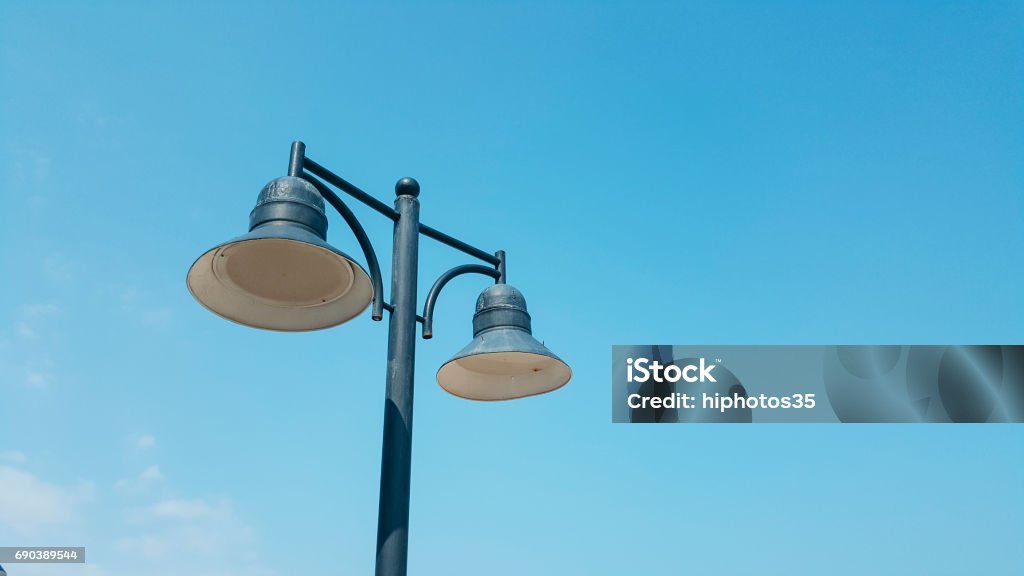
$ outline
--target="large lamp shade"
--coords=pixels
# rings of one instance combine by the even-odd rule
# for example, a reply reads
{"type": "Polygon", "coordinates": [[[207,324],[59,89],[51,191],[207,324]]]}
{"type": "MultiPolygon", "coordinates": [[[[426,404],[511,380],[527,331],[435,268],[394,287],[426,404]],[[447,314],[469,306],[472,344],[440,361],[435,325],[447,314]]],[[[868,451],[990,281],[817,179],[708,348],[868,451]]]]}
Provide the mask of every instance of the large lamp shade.
{"type": "Polygon", "coordinates": [[[473,400],[507,400],[550,392],[566,384],[571,379],[571,368],[532,336],[531,322],[523,295],[516,289],[505,284],[496,284],[485,289],[478,299],[473,321],[474,339],[441,367],[437,374],[437,381],[442,388],[454,395],[473,400]]]}
{"type": "Polygon", "coordinates": [[[352,319],[366,309],[373,297],[372,281],[359,264],[326,241],[327,222],[323,199],[313,186],[301,178],[289,176],[275,179],[264,187],[251,214],[249,233],[214,247],[198,258],[189,271],[187,281],[190,292],[204,306],[222,317],[247,326],[280,331],[307,331],[332,327],[352,319]]]}

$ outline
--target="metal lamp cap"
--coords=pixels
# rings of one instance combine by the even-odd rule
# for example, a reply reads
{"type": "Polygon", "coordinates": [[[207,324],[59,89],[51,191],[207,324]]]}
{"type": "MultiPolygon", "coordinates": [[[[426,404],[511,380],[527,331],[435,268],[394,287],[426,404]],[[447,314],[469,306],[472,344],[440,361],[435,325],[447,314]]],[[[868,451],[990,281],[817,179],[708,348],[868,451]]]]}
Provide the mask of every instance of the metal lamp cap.
{"type": "Polygon", "coordinates": [[[328,224],[323,199],[313,185],[299,177],[285,176],[273,180],[264,186],[258,196],[256,205],[250,214],[250,231],[262,225],[273,223],[297,224],[307,228],[325,241],[328,224]]]}
{"type": "Polygon", "coordinates": [[[532,334],[531,318],[527,310],[525,298],[519,290],[507,284],[495,284],[485,289],[480,295],[476,303],[476,309],[473,320],[474,338],[485,331],[501,328],[510,328],[524,331],[528,334],[532,334]]]}
{"type": "Polygon", "coordinates": [[[302,331],[323,329],[343,323],[359,315],[370,303],[373,297],[372,281],[356,260],[326,242],[327,223],[323,198],[311,184],[298,177],[280,177],[264,186],[251,213],[249,233],[217,246],[203,254],[193,265],[188,274],[187,283],[190,291],[199,302],[221,317],[252,327],[283,331],[302,331]]]}

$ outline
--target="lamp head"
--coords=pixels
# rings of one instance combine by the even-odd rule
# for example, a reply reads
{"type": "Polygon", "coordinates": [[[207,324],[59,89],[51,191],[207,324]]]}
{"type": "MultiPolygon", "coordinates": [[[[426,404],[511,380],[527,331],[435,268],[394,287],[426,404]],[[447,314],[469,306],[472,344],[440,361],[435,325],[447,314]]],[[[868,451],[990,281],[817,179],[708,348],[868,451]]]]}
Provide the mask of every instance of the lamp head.
{"type": "Polygon", "coordinates": [[[450,393],[464,398],[478,400],[507,400],[550,392],[566,384],[571,379],[571,368],[532,336],[531,321],[523,295],[515,288],[505,284],[495,284],[484,290],[478,298],[473,322],[474,339],[439,369],[437,379],[440,386],[450,393]]]}
{"type": "Polygon", "coordinates": [[[222,317],[251,327],[283,331],[306,331],[332,327],[354,318],[368,306],[374,295],[369,275],[352,258],[326,242],[327,223],[323,199],[312,185],[301,178],[288,176],[274,179],[263,188],[250,215],[249,233],[214,247],[199,257],[189,270],[187,281],[190,292],[204,306],[222,317]]]}

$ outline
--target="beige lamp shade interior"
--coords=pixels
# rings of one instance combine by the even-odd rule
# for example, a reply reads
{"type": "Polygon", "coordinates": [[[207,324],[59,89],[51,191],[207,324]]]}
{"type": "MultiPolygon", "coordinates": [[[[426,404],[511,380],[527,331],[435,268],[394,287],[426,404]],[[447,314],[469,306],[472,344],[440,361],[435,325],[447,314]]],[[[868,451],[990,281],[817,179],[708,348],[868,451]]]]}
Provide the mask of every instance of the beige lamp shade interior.
{"type": "MultiPolygon", "coordinates": [[[[187,277],[188,288],[197,300],[213,312],[232,321],[252,327],[282,331],[304,331],[328,328],[350,320],[366,309],[373,297],[372,284],[369,277],[357,263],[312,234],[307,238],[259,237],[260,228],[239,239],[223,244],[203,254],[193,265],[187,277]]],[[[295,230],[289,230],[290,237],[298,235],[295,230]]]]}
{"type": "MultiPolygon", "coordinates": [[[[450,393],[463,398],[486,401],[515,399],[550,392],[564,386],[571,378],[571,370],[568,365],[532,336],[523,324],[519,326],[496,324],[478,331],[472,340],[438,370],[437,379],[440,386],[450,393]]],[[[488,289],[485,294],[504,293],[518,295],[518,291],[508,287],[501,286],[488,289]]]]}
{"type": "Polygon", "coordinates": [[[440,386],[450,393],[463,398],[488,401],[516,399],[550,392],[566,384],[571,379],[571,369],[558,358],[539,354],[513,351],[479,354],[451,360],[438,371],[437,378],[440,386]]]}

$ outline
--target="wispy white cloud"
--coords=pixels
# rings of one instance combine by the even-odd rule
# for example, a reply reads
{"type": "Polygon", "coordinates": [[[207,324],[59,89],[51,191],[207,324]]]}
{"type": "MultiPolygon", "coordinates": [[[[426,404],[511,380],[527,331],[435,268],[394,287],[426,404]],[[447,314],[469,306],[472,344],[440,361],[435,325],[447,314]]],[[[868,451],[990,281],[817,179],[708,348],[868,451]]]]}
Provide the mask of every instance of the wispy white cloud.
{"type": "Polygon", "coordinates": [[[145,481],[156,481],[163,480],[163,476],[158,466],[152,465],[143,470],[139,475],[139,479],[145,481]]]}
{"type": "Polygon", "coordinates": [[[119,490],[127,490],[142,491],[159,482],[163,481],[164,477],[157,465],[151,465],[138,474],[138,476],[133,478],[124,478],[119,480],[114,483],[114,487],[119,490]]]}
{"type": "Polygon", "coordinates": [[[26,456],[22,452],[14,450],[11,450],[0,452],[0,459],[5,461],[18,464],[26,462],[27,460],[26,456]]]}
{"type": "MultiPolygon", "coordinates": [[[[178,576],[184,569],[191,576],[275,576],[275,571],[263,561],[256,529],[238,513],[232,501],[225,497],[195,497],[181,496],[144,499],[142,505],[129,505],[147,493],[130,494],[115,492],[98,493],[91,482],[64,484],[45,480],[19,468],[0,465],[0,536],[3,540],[66,541],[97,548],[100,555],[76,570],[85,576],[178,576]],[[121,510],[122,516],[103,514],[102,509],[111,512],[121,510]],[[94,563],[101,557],[105,560],[101,566],[94,563]],[[86,517],[86,504],[91,513],[86,517]]],[[[143,469],[133,480],[164,484],[159,490],[164,494],[175,493],[156,464],[143,469]]],[[[44,565],[19,565],[17,573],[23,576],[47,576],[53,572],[44,565]]],[[[5,451],[2,457],[19,460],[23,457],[20,452],[5,451]]]]}
{"type": "Polygon", "coordinates": [[[0,525],[10,529],[19,534],[30,535],[45,526],[66,524],[74,519],[81,504],[91,500],[94,494],[93,483],[84,481],[72,486],[61,486],[44,481],[25,471],[8,466],[0,466],[0,525]]]}
{"type": "Polygon", "coordinates": [[[87,549],[87,562],[83,564],[74,564],[66,566],[64,571],[58,571],[53,564],[42,563],[36,564],[28,563],[20,564],[15,567],[10,565],[5,568],[11,576],[54,576],[57,574],[72,574],[76,576],[138,576],[135,574],[115,574],[94,563],[87,549]]]}
{"type": "Polygon", "coordinates": [[[270,576],[274,572],[259,561],[253,529],[236,514],[228,499],[182,498],[162,500],[133,512],[132,519],[138,534],[116,540],[115,550],[125,558],[132,558],[139,572],[151,575],[180,574],[180,558],[189,558],[188,573],[205,576],[218,576],[251,575],[270,576]]]}
{"type": "Polygon", "coordinates": [[[47,341],[54,327],[54,321],[62,312],[61,307],[55,302],[27,303],[16,308],[13,325],[7,330],[0,330],[0,363],[3,369],[2,377],[17,378],[20,373],[22,385],[38,389],[46,388],[56,381],[56,374],[50,349],[47,341]]]}
{"type": "MultiPolygon", "coordinates": [[[[133,477],[120,480],[113,486],[123,504],[134,503],[123,509],[125,523],[121,537],[106,537],[119,561],[107,567],[114,576],[133,576],[144,573],[148,576],[175,576],[182,571],[181,559],[188,558],[187,572],[192,576],[274,576],[275,572],[262,562],[255,530],[236,512],[231,500],[225,497],[197,497],[183,496],[166,477],[157,464],[151,464],[133,477]]],[[[152,434],[138,433],[127,436],[131,449],[140,455],[157,446],[157,440],[152,434]]]]}
{"type": "Polygon", "coordinates": [[[20,306],[18,310],[18,318],[15,330],[16,335],[23,340],[36,340],[40,339],[43,326],[48,319],[58,315],[60,311],[59,307],[53,303],[37,303],[20,306]]]}
{"type": "Polygon", "coordinates": [[[41,389],[49,387],[49,386],[53,380],[53,376],[51,373],[33,370],[28,370],[26,376],[25,381],[28,386],[34,388],[41,389]]]}
{"type": "Polygon", "coordinates": [[[49,356],[44,352],[33,351],[28,353],[28,357],[24,362],[24,383],[31,388],[39,389],[43,389],[47,388],[56,381],[56,376],[53,363],[49,356]]]}
{"type": "Polygon", "coordinates": [[[142,435],[132,436],[132,442],[134,447],[140,450],[144,450],[152,448],[156,446],[156,441],[155,437],[149,434],[140,434],[142,435]]]}
{"type": "MultiPolygon", "coordinates": [[[[120,491],[144,492],[154,484],[165,479],[158,465],[154,464],[144,469],[136,476],[117,480],[114,484],[114,488],[120,491]]],[[[153,449],[157,443],[155,437],[149,433],[127,435],[127,441],[133,451],[141,453],[153,449]]]]}

